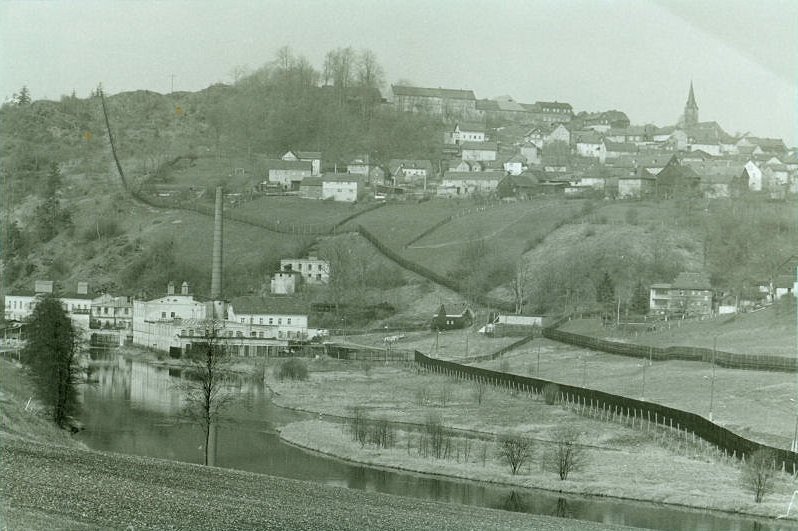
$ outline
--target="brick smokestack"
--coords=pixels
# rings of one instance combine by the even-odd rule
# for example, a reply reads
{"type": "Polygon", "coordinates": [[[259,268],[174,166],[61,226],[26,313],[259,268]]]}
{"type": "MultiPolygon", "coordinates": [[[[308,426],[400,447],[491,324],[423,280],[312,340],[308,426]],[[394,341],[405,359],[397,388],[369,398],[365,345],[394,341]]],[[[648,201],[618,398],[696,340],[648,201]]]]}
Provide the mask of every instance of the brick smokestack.
{"type": "Polygon", "coordinates": [[[223,195],[222,186],[216,187],[215,211],[213,249],[212,258],[212,269],[211,290],[210,295],[212,300],[217,300],[221,299],[222,285],[223,251],[223,195]]]}

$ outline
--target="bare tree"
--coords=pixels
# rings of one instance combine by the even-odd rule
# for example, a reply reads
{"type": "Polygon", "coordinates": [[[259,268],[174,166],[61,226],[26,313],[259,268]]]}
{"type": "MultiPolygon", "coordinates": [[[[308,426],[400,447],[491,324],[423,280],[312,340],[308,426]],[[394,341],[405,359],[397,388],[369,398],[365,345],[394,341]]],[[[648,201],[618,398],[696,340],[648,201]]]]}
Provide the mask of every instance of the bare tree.
{"type": "Polygon", "coordinates": [[[530,458],[533,444],[530,438],[515,434],[505,434],[500,437],[498,442],[499,448],[499,453],[503,460],[510,466],[512,475],[516,475],[525,462],[530,458]]]}
{"type": "Polygon", "coordinates": [[[775,454],[771,449],[761,448],[751,454],[743,466],[741,473],[740,480],[743,487],[754,494],[754,502],[761,503],[765,495],[773,490],[773,483],[776,471],[774,466],[775,460],[775,454]]]}
{"type": "Polygon", "coordinates": [[[375,53],[367,49],[361,51],[358,57],[357,66],[357,78],[358,84],[362,87],[379,89],[384,85],[384,71],[378,62],[375,53]]]}
{"type": "Polygon", "coordinates": [[[215,461],[215,454],[209,451],[212,430],[216,427],[224,412],[231,404],[235,397],[234,393],[225,380],[229,374],[231,358],[215,325],[210,325],[205,329],[203,340],[195,343],[187,353],[188,368],[186,376],[180,385],[184,394],[185,402],[183,410],[184,414],[202,427],[205,439],[204,450],[204,464],[213,466],[215,461]]]}
{"type": "Polygon", "coordinates": [[[525,303],[525,296],[531,275],[530,274],[529,266],[521,256],[516,264],[515,273],[511,285],[515,301],[515,314],[521,314],[525,303]]]}
{"type": "Polygon", "coordinates": [[[561,426],[554,431],[551,447],[544,457],[544,468],[557,472],[561,480],[565,480],[571,472],[578,470],[583,466],[585,459],[584,447],[579,444],[581,434],[576,428],[568,426],[561,426]]]}

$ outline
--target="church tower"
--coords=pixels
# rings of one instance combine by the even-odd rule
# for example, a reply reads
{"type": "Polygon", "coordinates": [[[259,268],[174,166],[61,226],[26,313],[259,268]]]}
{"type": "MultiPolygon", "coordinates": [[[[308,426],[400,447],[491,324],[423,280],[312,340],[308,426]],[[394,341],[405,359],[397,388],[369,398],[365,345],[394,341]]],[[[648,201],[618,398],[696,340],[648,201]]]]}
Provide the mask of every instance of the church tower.
{"type": "Polygon", "coordinates": [[[682,122],[685,127],[691,127],[698,123],[698,106],[695,99],[692,81],[691,80],[688,98],[686,103],[682,122]]]}

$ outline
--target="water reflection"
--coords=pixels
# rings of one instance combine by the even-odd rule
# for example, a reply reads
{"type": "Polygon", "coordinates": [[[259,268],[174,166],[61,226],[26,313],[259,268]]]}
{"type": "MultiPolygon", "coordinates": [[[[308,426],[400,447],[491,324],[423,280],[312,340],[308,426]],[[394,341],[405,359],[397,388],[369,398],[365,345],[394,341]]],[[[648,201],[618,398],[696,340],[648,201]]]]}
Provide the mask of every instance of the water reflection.
{"type": "MultiPolygon", "coordinates": [[[[783,521],[759,521],[697,511],[684,511],[647,504],[607,501],[552,494],[543,491],[503,488],[472,482],[447,481],[419,475],[351,465],[305,452],[280,442],[275,427],[310,416],[274,407],[264,386],[256,381],[241,381],[240,399],[217,434],[217,466],[250,471],[356,489],[530,513],[657,529],[687,529],[711,531],[760,529],[766,531],[798,528],[783,521]]],[[[199,427],[184,420],[178,415],[183,403],[175,384],[183,375],[180,370],[157,367],[111,355],[101,355],[94,353],[91,364],[91,377],[97,383],[83,387],[84,414],[82,419],[86,429],[80,436],[89,446],[96,449],[165,458],[195,463],[203,463],[203,436],[199,427]]]]}

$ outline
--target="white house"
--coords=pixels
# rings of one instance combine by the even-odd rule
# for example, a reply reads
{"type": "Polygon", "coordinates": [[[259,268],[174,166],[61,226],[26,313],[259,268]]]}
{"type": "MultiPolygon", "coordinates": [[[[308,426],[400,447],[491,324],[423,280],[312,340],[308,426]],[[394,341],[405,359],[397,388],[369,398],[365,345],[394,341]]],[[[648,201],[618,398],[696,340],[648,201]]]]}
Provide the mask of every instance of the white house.
{"type": "Polygon", "coordinates": [[[571,134],[569,130],[562,124],[558,124],[549,134],[545,136],[544,141],[544,145],[553,143],[554,142],[563,142],[566,144],[570,144],[571,134]]]}
{"type": "Polygon", "coordinates": [[[297,284],[297,278],[300,273],[293,271],[280,271],[271,276],[270,283],[270,292],[273,294],[279,294],[286,295],[295,293],[297,284]]]}
{"type": "Polygon", "coordinates": [[[280,260],[280,268],[281,272],[292,272],[298,274],[304,282],[311,284],[325,284],[329,282],[330,276],[330,262],[313,256],[309,256],[306,258],[285,258],[280,260]]]}
{"type": "Polygon", "coordinates": [[[438,188],[438,195],[442,197],[463,197],[470,196],[474,194],[491,194],[495,192],[498,184],[504,176],[504,172],[446,172],[443,177],[441,183],[438,188]]]}
{"type": "Polygon", "coordinates": [[[591,132],[578,135],[575,138],[575,147],[577,155],[594,158],[601,158],[602,154],[603,144],[602,138],[597,134],[591,132]]]}
{"type": "MultiPolygon", "coordinates": [[[[4,295],[4,317],[6,321],[23,321],[29,317],[42,296],[53,292],[54,286],[53,281],[36,281],[34,291],[4,295]]],[[[58,296],[63,308],[76,326],[81,330],[88,330],[92,298],[87,294],[87,284],[81,282],[77,293],[65,293],[58,296]]]]}
{"type": "Polygon", "coordinates": [[[132,302],[129,296],[114,296],[106,293],[92,300],[91,305],[91,320],[96,322],[100,327],[129,330],[132,329],[132,302]]]}
{"type": "Polygon", "coordinates": [[[310,164],[312,176],[319,176],[321,173],[320,169],[321,167],[321,152],[299,151],[294,151],[292,150],[285,153],[281,158],[284,161],[295,161],[309,162],[310,164]]]}
{"type": "Polygon", "coordinates": [[[450,136],[452,144],[460,144],[463,142],[486,142],[486,129],[484,124],[472,122],[460,122],[455,125],[455,127],[450,136]]]}
{"type": "Polygon", "coordinates": [[[503,167],[504,171],[512,175],[520,175],[524,171],[524,167],[526,160],[523,156],[519,155],[515,155],[503,161],[503,167]]]}
{"type": "Polygon", "coordinates": [[[340,173],[336,174],[332,173],[327,173],[322,178],[322,184],[321,199],[329,199],[334,201],[349,202],[354,202],[357,200],[359,188],[359,180],[357,175],[340,173]]]}
{"type": "Polygon", "coordinates": [[[273,332],[271,336],[280,339],[308,339],[308,318],[307,311],[301,303],[289,297],[270,297],[266,298],[250,296],[245,296],[232,299],[227,308],[227,321],[246,328],[241,334],[252,337],[252,333],[264,332],[268,329],[273,332]]]}

